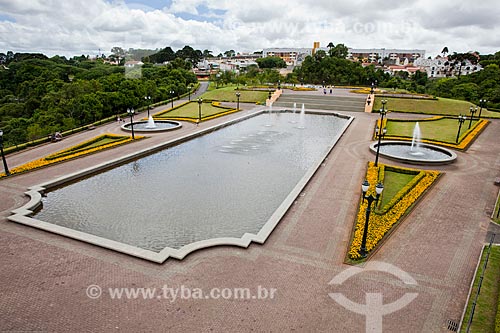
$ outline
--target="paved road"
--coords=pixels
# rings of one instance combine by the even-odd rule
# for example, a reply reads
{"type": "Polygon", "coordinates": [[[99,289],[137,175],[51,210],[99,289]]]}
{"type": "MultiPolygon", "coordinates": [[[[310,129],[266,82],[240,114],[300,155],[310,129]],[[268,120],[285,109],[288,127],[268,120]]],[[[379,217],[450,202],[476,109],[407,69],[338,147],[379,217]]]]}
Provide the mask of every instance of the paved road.
{"type": "MultiPolygon", "coordinates": [[[[365,316],[349,311],[329,297],[329,293],[340,293],[355,302],[365,304],[367,293],[382,294],[384,304],[396,301],[406,293],[417,293],[418,297],[407,306],[383,317],[383,332],[446,332],[447,319],[460,320],[475,266],[489,226],[487,211],[492,211],[498,188],[492,184],[500,168],[497,140],[500,122],[493,122],[466,153],[459,153],[456,164],[438,167],[445,174],[370,261],[396,265],[416,280],[416,285],[405,284],[390,274],[373,271],[355,275],[340,285],[329,284],[333,277],[351,267],[343,264],[367,161],[373,159],[368,147],[377,114],[351,113],[357,118],[264,245],[253,244],[247,249],[226,246],[207,249],[193,253],[181,261],[168,259],[162,266],[84,243],[9,222],[5,219],[11,210],[28,201],[23,194],[27,187],[152,145],[197,130],[196,124],[186,124],[178,131],[152,135],[148,139],[47,168],[0,181],[0,331],[7,331],[209,331],[308,331],[365,332],[365,316]],[[202,288],[205,293],[214,288],[250,288],[256,297],[258,291],[276,289],[275,298],[257,299],[173,299],[157,293],[152,299],[111,299],[107,287],[147,287],[160,289],[165,286],[169,288],[202,288]],[[101,298],[93,299],[85,295],[89,285],[99,285],[103,291],[101,298]]],[[[72,144],[100,132],[120,132],[118,124],[109,124],[94,130],[66,138],[60,143],[47,145],[9,157],[9,162],[14,164],[72,144]]],[[[217,119],[200,124],[200,129],[223,120],[217,119]]],[[[252,105],[244,105],[244,113],[254,112],[252,105]]]]}

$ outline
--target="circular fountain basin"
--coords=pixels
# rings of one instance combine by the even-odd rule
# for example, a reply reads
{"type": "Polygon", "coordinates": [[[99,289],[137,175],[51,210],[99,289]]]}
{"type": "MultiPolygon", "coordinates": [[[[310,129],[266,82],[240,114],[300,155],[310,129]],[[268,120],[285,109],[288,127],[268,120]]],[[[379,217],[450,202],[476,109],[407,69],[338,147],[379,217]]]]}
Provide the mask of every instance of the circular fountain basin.
{"type": "MultiPolygon", "coordinates": [[[[456,153],[445,148],[433,145],[421,143],[418,150],[412,149],[412,145],[411,142],[399,141],[384,141],[380,143],[379,154],[389,159],[395,160],[411,164],[432,165],[449,164],[454,162],[457,157],[456,153]]],[[[377,142],[370,145],[370,150],[376,154],[378,144],[377,142]]]]}
{"type": "MultiPolygon", "coordinates": [[[[154,127],[147,121],[139,121],[133,123],[134,132],[160,132],[174,130],[183,126],[180,122],[168,120],[154,120],[154,127]]],[[[131,131],[131,123],[128,123],[121,126],[121,129],[125,131],[131,131]]]]}

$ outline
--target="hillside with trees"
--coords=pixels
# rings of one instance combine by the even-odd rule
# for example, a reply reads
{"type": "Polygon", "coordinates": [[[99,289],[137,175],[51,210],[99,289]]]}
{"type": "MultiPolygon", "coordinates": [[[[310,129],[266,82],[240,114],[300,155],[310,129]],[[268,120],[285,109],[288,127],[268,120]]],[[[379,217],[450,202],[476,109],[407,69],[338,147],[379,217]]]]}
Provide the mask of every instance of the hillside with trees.
{"type": "Polygon", "coordinates": [[[89,124],[98,120],[125,112],[127,108],[145,106],[145,96],[151,96],[153,102],[169,99],[171,89],[178,95],[187,92],[188,85],[196,82],[196,77],[190,70],[191,64],[182,59],[176,59],[166,66],[154,66],[148,63],[142,67],[142,76],[137,79],[126,78],[124,67],[104,63],[103,59],[89,60],[84,56],[68,59],[57,56],[50,58],[40,54],[15,54],[9,52],[0,55],[0,127],[4,132],[5,144],[9,146],[43,137],[57,131],[63,131],[89,124]]]}

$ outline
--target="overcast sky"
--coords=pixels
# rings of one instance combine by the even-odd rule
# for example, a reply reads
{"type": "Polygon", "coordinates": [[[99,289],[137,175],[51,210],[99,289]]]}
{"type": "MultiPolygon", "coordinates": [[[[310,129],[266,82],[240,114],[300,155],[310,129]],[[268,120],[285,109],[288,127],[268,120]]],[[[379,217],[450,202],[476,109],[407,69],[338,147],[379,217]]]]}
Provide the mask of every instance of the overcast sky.
{"type": "Polygon", "coordinates": [[[187,44],[199,50],[210,49],[215,55],[230,49],[240,52],[251,52],[270,47],[312,47],[314,41],[319,41],[324,47],[330,42],[341,43],[354,48],[401,48],[424,49],[427,55],[435,56],[446,46],[453,52],[479,51],[484,54],[493,53],[500,50],[500,7],[497,0],[417,0],[413,1],[399,0],[294,0],[280,1],[258,0],[123,0],[119,1],[103,0],[68,1],[58,0],[0,0],[0,52],[41,52],[47,55],[96,55],[100,51],[108,55],[113,46],[127,48],[163,48],[170,45],[175,51],[187,44]]]}

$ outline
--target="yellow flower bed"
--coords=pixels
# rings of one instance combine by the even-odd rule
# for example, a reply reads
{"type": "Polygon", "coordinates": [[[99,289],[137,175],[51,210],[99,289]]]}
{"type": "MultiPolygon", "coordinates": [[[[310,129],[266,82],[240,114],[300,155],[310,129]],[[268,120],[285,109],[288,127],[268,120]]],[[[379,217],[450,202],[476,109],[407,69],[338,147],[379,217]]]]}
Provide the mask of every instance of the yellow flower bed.
{"type": "MultiPolygon", "coordinates": [[[[87,149],[77,149],[82,146],[87,145],[96,141],[101,138],[108,137],[114,137],[118,138],[121,136],[110,134],[104,134],[70,148],[47,156],[37,160],[32,161],[17,167],[11,169],[10,174],[16,174],[33,170],[53,164],[83,156],[120,145],[133,141],[131,137],[123,137],[126,139],[87,149]],[[70,154],[66,153],[71,150],[75,150],[75,152],[70,154]],[[54,157],[60,154],[60,157],[54,158],[54,157]]],[[[143,136],[135,136],[136,140],[144,138],[143,136]]],[[[5,177],[6,173],[0,173],[0,178],[5,177]]]]}
{"type": "Polygon", "coordinates": [[[364,94],[370,94],[371,92],[371,88],[359,88],[361,89],[350,90],[351,93],[364,94]]]}
{"type": "MultiPolygon", "coordinates": [[[[404,188],[400,192],[402,196],[396,195],[400,200],[393,200],[387,205],[389,208],[385,213],[379,214],[376,210],[372,210],[369,221],[366,245],[367,251],[371,252],[398,221],[408,212],[410,208],[436,180],[440,174],[438,171],[420,171],[425,175],[411,182],[404,188]]],[[[367,202],[360,201],[358,213],[355,222],[355,227],[352,241],[348,253],[348,257],[353,260],[358,260],[362,258],[359,252],[361,245],[366,215],[367,202]]],[[[373,162],[369,162],[366,179],[372,185],[368,191],[367,195],[375,194],[375,186],[380,180],[379,173],[379,169],[375,167],[373,162]]],[[[404,168],[394,168],[398,170],[404,168]]]]}
{"type": "Polygon", "coordinates": [[[290,90],[297,91],[316,91],[316,89],[315,88],[303,87],[295,87],[290,90]]]}

